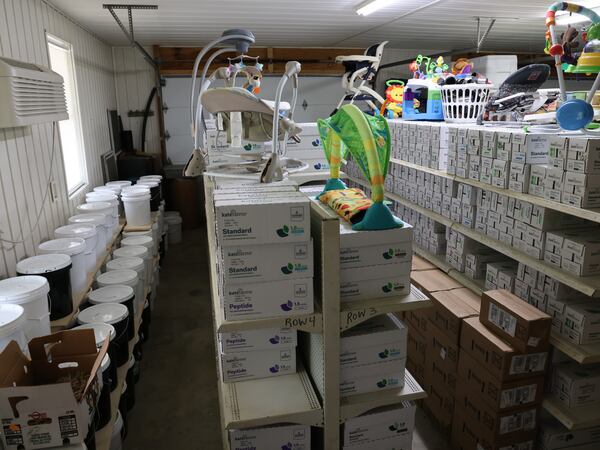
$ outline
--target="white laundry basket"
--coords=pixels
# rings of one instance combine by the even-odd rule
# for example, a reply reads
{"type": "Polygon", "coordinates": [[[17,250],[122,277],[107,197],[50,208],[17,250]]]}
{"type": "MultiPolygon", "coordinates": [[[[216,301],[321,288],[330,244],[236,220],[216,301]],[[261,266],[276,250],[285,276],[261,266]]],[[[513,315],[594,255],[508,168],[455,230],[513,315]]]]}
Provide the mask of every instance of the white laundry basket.
{"type": "Polygon", "coordinates": [[[490,95],[493,86],[490,84],[476,84],[465,84],[449,85],[443,86],[441,90],[442,94],[443,112],[445,121],[451,123],[473,123],[477,121],[478,116],[482,113],[490,95]]]}

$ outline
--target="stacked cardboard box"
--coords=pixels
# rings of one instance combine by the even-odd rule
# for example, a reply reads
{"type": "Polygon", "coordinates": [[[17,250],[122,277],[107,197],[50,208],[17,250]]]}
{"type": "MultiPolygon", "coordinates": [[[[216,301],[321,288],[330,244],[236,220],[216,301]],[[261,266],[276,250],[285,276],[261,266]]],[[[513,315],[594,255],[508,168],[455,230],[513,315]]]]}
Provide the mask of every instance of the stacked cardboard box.
{"type": "Polygon", "coordinates": [[[246,450],[250,449],[273,450],[289,449],[290,450],[311,450],[311,427],[304,425],[282,425],[280,426],[271,426],[253,429],[233,430],[229,430],[229,448],[232,450],[246,450]]]}
{"type": "Polygon", "coordinates": [[[570,361],[553,365],[551,391],[555,398],[561,402],[566,408],[575,408],[600,404],[600,365],[580,365],[573,361],[570,361]]]}
{"type": "Polygon", "coordinates": [[[599,448],[600,444],[600,427],[587,428],[576,430],[568,430],[559,422],[553,418],[546,418],[541,423],[537,449],[542,450],[595,450],[599,448]]]}
{"type": "Polygon", "coordinates": [[[345,221],[340,221],[340,294],[341,302],[408,294],[410,290],[410,271],[412,256],[413,227],[407,223],[403,223],[401,228],[376,231],[354,231],[351,225],[345,221]]]}
{"type": "Polygon", "coordinates": [[[342,333],[340,347],[340,395],[345,396],[404,387],[404,374],[406,365],[407,349],[407,328],[401,320],[391,315],[380,315],[361,323],[342,333]]]}
{"type": "Polygon", "coordinates": [[[544,374],[548,358],[549,336],[551,325],[551,318],[505,290],[486,291],[482,296],[480,316],[464,319],[460,345],[459,376],[457,399],[457,413],[453,424],[452,439],[454,448],[462,450],[513,448],[534,449],[540,404],[543,396],[544,374]]]}
{"type": "MultiPolygon", "coordinates": [[[[214,195],[215,224],[219,257],[217,263],[220,297],[225,319],[232,321],[247,319],[313,313],[313,265],[312,242],[310,238],[310,207],[308,197],[284,185],[276,186],[245,187],[217,190],[214,195]]],[[[281,329],[274,335],[275,330],[261,330],[257,332],[242,334],[241,339],[247,343],[245,348],[222,344],[240,336],[220,336],[222,345],[220,354],[221,374],[224,382],[230,382],[281,375],[296,372],[295,336],[284,345],[281,341],[281,329]]]]}
{"type": "Polygon", "coordinates": [[[415,423],[415,404],[408,402],[401,403],[403,404],[375,409],[357,417],[348,419],[344,424],[343,437],[343,450],[387,450],[408,449],[412,448],[412,439],[415,423]]]}
{"type": "Polygon", "coordinates": [[[290,139],[286,145],[286,157],[301,160],[309,165],[307,172],[320,172],[329,173],[330,167],[325,155],[318,129],[317,123],[298,123],[297,126],[303,130],[299,135],[300,142],[290,139]]]}

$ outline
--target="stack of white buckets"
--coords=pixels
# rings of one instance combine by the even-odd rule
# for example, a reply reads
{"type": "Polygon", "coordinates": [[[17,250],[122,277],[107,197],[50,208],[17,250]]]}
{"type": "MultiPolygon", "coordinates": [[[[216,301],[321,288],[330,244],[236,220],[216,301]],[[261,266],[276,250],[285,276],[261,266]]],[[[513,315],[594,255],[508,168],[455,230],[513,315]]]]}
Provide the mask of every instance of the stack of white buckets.
{"type": "MultiPolygon", "coordinates": [[[[150,314],[155,302],[158,283],[158,264],[153,264],[159,253],[159,243],[167,237],[166,220],[170,225],[169,240],[173,243],[181,242],[181,218],[178,213],[169,212],[165,219],[164,202],[157,203],[154,221],[151,212],[151,190],[161,186],[162,176],[142,176],[135,185],[128,181],[110,182],[86,194],[86,203],[77,206],[77,214],[69,218],[68,224],[55,229],[55,239],[41,243],[37,251],[38,255],[22,260],[19,264],[39,271],[32,275],[27,272],[17,272],[21,276],[0,280],[0,352],[13,340],[27,353],[27,344],[30,339],[51,333],[51,314],[55,308],[53,291],[73,293],[72,298],[80,298],[89,285],[91,278],[96,279],[100,270],[111,271],[111,276],[102,278],[104,284],[94,283],[97,288],[105,285],[109,279],[120,280],[134,289],[136,295],[132,310],[137,315],[142,312],[150,314]],[[108,249],[120,227],[120,218],[124,211],[129,231],[124,231],[118,248],[114,249],[111,260],[106,263],[108,249]],[[70,272],[62,278],[61,285],[56,286],[59,270],[64,272],[66,268],[70,272]],[[151,293],[148,300],[144,295],[148,288],[151,293]]],[[[78,319],[79,310],[63,315],[69,326],[85,323],[78,319]]],[[[94,316],[98,321],[112,324],[109,315],[99,314],[94,316]]],[[[110,448],[120,448],[120,440],[117,433],[110,448]]],[[[100,306],[105,307],[110,305],[92,305],[85,303],[79,308],[100,306]]],[[[71,299],[71,311],[81,305],[73,305],[71,299]]],[[[115,426],[115,431],[123,427],[115,426]]],[[[94,325],[86,323],[87,328],[94,325]]],[[[119,421],[126,420],[120,416],[119,421]]]]}

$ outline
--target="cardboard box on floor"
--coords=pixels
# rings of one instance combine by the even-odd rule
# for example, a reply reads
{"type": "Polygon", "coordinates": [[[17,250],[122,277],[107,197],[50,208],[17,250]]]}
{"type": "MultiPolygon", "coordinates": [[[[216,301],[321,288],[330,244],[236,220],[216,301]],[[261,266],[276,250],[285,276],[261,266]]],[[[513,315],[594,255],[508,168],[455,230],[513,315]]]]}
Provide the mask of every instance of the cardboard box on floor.
{"type": "Polygon", "coordinates": [[[411,273],[411,279],[418,289],[420,289],[423,293],[428,294],[439,291],[444,291],[454,289],[463,288],[463,286],[459,283],[441,271],[436,270],[434,271],[419,271],[411,273]]]}
{"type": "Polygon", "coordinates": [[[452,429],[452,448],[455,450],[504,450],[508,449],[531,450],[535,450],[535,439],[536,435],[535,431],[526,434],[516,439],[503,439],[493,442],[487,440],[479,435],[480,426],[478,422],[466,418],[461,414],[457,413],[454,418],[452,429]]]}
{"type": "Polygon", "coordinates": [[[421,333],[413,327],[409,326],[408,330],[407,349],[407,357],[420,365],[424,365],[427,351],[427,345],[428,339],[421,333]]]}
{"type": "Polygon", "coordinates": [[[0,415],[2,419],[2,444],[6,450],[47,448],[48,447],[61,447],[67,443],[78,444],[84,441],[90,425],[91,413],[95,407],[99,391],[97,380],[97,372],[108,347],[108,338],[98,352],[93,330],[70,330],[32,339],[29,343],[30,359],[25,356],[14,341],[10,342],[0,355],[0,415]],[[74,392],[69,377],[81,380],[81,392],[74,392]]]}
{"type": "Polygon", "coordinates": [[[460,337],[460,332],[463,319],[469,317],[477,316],[479,312],[463,301],[463,297],[472,291],[465,289],[454,289],[449,291],[441,291],[432,293],[431,295],[433,306],[433,313],[429,316],[432,323],[458,344],[460,337]]]}
{"type": "Polygon", "coordinates": [[[546,351],[549,347],[549,339],[552,323],[551,317],[506,290],[493,290],[482,293],[480,320],[485,325],[493,332],[519,351],[523,352],[532,351],[546,351]]]}
{"type": "Polygon", "coordinates": [[[464,319],[460,344],[461,351],[467,352],[493,376],[503,381],[522,379],[545,374],[544,373],[548,359],[548,352],[518,352],[514,348],[494,334],[480,322],[478,316],[464,319]]]}
{"type": "Polygon", "coordinates": [[[423,386],[427,393],[427,397],[425,398],[423,403],[425,408],[438,424],[444,432],[449,432],[452,425],[455,408],[455,399],[454,395],[447,392],[444,385],[435,381],[430,381],[426,372],[424,386],[423,386]]]}
{"type": "Polygon", "coordinates": [[[412,271],[438,270],[437,267],[426,260],[418,256],[413,254],[412,261],[412,271]]]}
{"type": "Polygon", "coordinates": [[[432,323],[430,321],[427,334],[428,342],[427,340],[428,351],[426,357],[427,361],[434,362],[446,371],[456,373],[458,365],[459,353],[459,343],[458,339],[449,336],[432,323]]]}
{"type": "Polygon", "coordinates": [[[544,392],[544,377],[540,376],[513,381],[503,382],[494,377],[481,365],[470,356],[466,351],[460,353],[457,377],[466,388],[469,395],[481,397],[489,406],[500,411],[506,411],[524,406],[528,406],[540,404],[542,400],[544,392]]]}

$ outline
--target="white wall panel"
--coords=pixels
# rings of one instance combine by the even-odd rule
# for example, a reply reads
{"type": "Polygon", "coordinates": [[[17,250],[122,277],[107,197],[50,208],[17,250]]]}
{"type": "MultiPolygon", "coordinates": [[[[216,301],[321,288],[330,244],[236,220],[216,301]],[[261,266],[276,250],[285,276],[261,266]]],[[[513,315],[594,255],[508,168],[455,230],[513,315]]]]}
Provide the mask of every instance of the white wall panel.
{"type": "Polygon", "coordinates": [[[16,263],[24,257],[34,255],[38,243],[52,237],[54,229],[66,223],[67,217],[74,212],[75,206],[83,201],[85,192],[103,182],[100,155],[110,149],[109,133],[106,110],[116,108],[116,102],[112,55],[110,47],[43,0],[0,0],[0,55],[49,66],[46,41],[46,32],[56,36],[72,44],[74,55],[88,177],[88,186],[69,198],[66,187],[62,153],[57,128],[54,143],[54,157],[52,163],[53,127],[51,123],[22,128],[0,130],[0,236],[4,239],[25,241],[14,245],[3,241],[0,252],[0,278],[14,275],[16,263]],[[58,196],[53,201],[50,194],[43,202],[48,179],[55,183],[58,196]],[[39,224],[35,225],[40,212],[39,224]]]}
{"type": "MultiPolygon", "coordinates": [[[[155,78],[154,69],[141,55],[139,51],[131,47],[113,47],[113,60],[117,93],[117,100],[118,110],[122,120],[124,129],[131,130],[133,134],[134,148],[141,151],[141,133],[143,121],[143,117],[128,117],[127,112],[137,110],[144,110],[151,91],[155,84],[155,78]]],[[[149,117],[146,129],[146,153],[160,153],[160,137],[156,104],[154,99],[150,107],[155,116],[149,117]]],[[[152,48],[147,48],[148,54],[152,52],[152,48]]]]}

